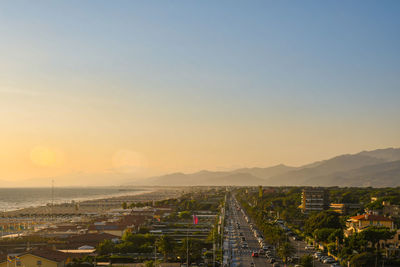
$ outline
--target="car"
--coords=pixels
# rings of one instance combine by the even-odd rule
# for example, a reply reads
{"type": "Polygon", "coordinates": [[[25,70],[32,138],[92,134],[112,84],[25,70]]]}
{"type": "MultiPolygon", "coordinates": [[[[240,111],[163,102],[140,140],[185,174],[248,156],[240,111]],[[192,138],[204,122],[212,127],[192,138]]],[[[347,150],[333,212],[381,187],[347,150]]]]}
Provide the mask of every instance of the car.
{"type": "Polygon", "coordinates": [[[280,267],[280,264],[276,262],[273,264],[273,267],[280,267]]]}
{"type": "Polygon", "coordinates": [[[320,262],[322,262],[329,257],[327,256],[323,255],[325,256],[321,256],[319,259],[320,262]]]}
{"type": "Polygon", "coordinates": [[[334,263],[329,266],[331,267],[343,267],[338,263],[334,263]]]}
{"type": "Polygon", "coordinates": [[[276,262],[275,258],[270,258],[269,262],[271,263],[275,263],[276,262]]]}
{"type": "Polygon", "coordinates": [[[323,255],[322,252],[318,251],[314,253],[314,258],[317,259],[323,255]]]}
{"type": "Polygon", "coordinates": [[[253,251],[252,253],[252,257],[258,257],[259,256],[258,252],[253,251]]]}
{"type": "Polygon", "coordinates": [[[313,246],[307,245],[306,247],[305,245],[305,250],[312,250],[315,248],[313,246]]]}
{"type": "Polygon", "coordinates": [[[254,267],[254,263],[252,261],[250,264],[251,267],[254,267]]]}
{"type": "Polygon", "coordinates": [[[336,262],[336,260],[335,259],[331,257],[327,257],[327,258],[323,260],[323,263],[328,263],[328,264],[336,262]]]}

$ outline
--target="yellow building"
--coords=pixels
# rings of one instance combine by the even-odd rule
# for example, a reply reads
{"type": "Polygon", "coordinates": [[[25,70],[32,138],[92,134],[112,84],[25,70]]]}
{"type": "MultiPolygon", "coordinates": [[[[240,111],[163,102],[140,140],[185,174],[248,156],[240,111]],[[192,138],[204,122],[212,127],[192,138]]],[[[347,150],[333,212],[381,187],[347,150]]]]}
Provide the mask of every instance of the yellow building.
{"type": "Polygon", "coordinates": [[[346,224],[347,228],[345,232],[346,237],[347,236],[351,235],[354,233],[358,233],[371,226],[379,226],[386,227],[393,230],[394,228],[394,223],[392,219],[388,217],[378,215],[370,214],[361,214],[363,215],[353,216],[355,217],[350,217],[346,224]]]}
{"type": "Polygon", "coordinates": [[[0,267],[15,267],[19,266],[24,267],[61,267],[65,266],[68,258],[68,254],[53,250],[34,250],[27,252],[20,255],[19,256],[9,257],[0,262],[0,267]]]}

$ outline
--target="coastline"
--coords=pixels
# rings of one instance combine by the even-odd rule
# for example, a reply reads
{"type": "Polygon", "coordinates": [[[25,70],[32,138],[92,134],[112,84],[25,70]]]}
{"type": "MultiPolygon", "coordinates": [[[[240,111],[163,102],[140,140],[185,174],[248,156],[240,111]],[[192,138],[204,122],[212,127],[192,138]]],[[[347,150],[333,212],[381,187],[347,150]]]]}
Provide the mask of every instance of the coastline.
{"type": "MultiPolygon", "coordinates": [[[[148,189],[144,189],[140,187],[140,188],[123,189],[119,189],[118,191],[111,193],[101,193],[95,194],[88,196],[84,196],[83,192],[81,196],[75,196],[56,198],[53,203],[55,205],[62,205],[67,203],[76,202],[80,202],[96,200],[117,197],[121,197],[130,195],[134,195],[144,193],[152,191],[148,189]]],[[[11,209],[6,207],[10,206],[10,205],[2,206],[1,208],[0,214],[4,212],[11,212],[31,208],[35,208],[51,204],[52,200],[50,197],[47,199],[38,200],[19,204],[11,205],[11,209]]],[[[77,187],[76,189],[81,190],[85,190],[85,187],[77,187]]],[[[73,187],[64,187],[70,189],[74,189],[73,187]]],[[[21,188],[24,189],[36,189],[34,188],[21,188]]],[[[50,191],[52,188],[45,188],[50,191]]],[[[9,188],[2,188],[3,190],[9,188]]],[[[14,187],[9,189],[15,189],[14,187]]],[[[96,188],[94,187],[88,187],[91,188],[96,188]]],[[[0,204],[2,203],[0,200],[0,204]]]]}
{"type": "Polygon", "coordinates": [[[0,213],[0,218],[19,217],[24,217],[28,218],[37,217],[78,216],[103,213],[113,209],[121,208],[123,202],[130,204],[136,202],[143,202],[163,200],[164,199],[173,197],[181,194],[182,189],[174,188],[163,188],[141,187],[134,191],[126,190],[122,190],[120,194],[114,194],[109,196],[105,196],[81,198],[76,198],[67,202],[59,203],[26,207],[14,210],[4,211],[0,213]]]}

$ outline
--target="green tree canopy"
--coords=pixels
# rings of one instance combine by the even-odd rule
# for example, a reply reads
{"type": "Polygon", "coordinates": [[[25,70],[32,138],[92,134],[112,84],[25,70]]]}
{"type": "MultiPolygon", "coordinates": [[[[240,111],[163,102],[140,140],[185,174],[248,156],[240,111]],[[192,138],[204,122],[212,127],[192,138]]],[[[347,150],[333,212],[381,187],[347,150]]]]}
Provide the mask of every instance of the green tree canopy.
{"type": "Polygon", "coordinates": [[[352,257],[350,261],[350,266],[355,267],[366,267],[375,266],[375,256],[373,253],[365,252],[363,253],[357,254],[352,257]]]}
{"type": "Polygon", "coordinates": [[[291,256],[295,253],[295,249],[294,248],[290,242],[284,242],[282,243],[281,243],[278,249],[278,255],[282,258],[283,262],[287,263],[287,258],[291,256]]]}
{"type": "Polygon", "coordinates": [[[171,236],[166,235],[162,235],[156,242],[157,249],[164,255],[164,261],[167,261],[169,256],[173,253],[176,247],[176,244],[174,240],[171,236]]]}
{"type": "Polygon", "coordinates": [[[340,220],[340,216],[338,213],[331,211],[323,211],[321,212],[313,215],[308,218],[305,223],[305,229],[306,233],[310,235],[314,233],[315,230],[324,228],[339,229],[343,229],[343,226],[340,220]]]}
{"type": "Polygon", "coordinates": [[[97,247],[97,253],[100,255],[106,255],[111,254],[114,250],[114,243],[110,240],[104,240],[104,241],[100,243],[97,247]]]}
{"type": "Polygon", "coordinates": [[[395,234],[395,232],[390,230],[389,228],[384,227],[380,227],[372,226],[374,227],[369,227],[363,231],[359,233],[359,238],[367,241],[371,242],[373,247],[375,247],[377,243],[381,240],[385,240],[393,238],[395,234]]]}
{"type": "Polygon", "coordinates": [[[311,255],[307,254],[308,255],[303,255],[300,259],[300,265],[303,267],[313,267],[313,257],[311,255]]]}

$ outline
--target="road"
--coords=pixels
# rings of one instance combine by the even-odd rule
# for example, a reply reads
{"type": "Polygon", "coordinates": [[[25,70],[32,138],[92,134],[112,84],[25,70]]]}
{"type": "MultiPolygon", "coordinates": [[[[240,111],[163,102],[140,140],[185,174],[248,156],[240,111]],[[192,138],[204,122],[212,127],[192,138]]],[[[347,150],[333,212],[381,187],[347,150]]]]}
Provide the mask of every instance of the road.
{"type": "MultiPolygon", "coordinates": [[[[229,211],[226,215],[227,223],[224,246],[225,254],[225,261],[229,266],[234,267],[238,266],[243,267],[250,267],[253,263],[255,267],[271,267],[273,266],[265,256],[261,255],[258,257],[252,257],[252,252],[257,251],[258,252],[260,248],[259,243],[252,231],[250,225],[251,221],[247,222],[241,208],[238,203],[233,198],[226,203],[229,205],[229,211]],[[248,248],[244,248],[242,247],[244,243],[248,243],[248,248]],[[245,241],[241,240],[244,236],[245,241]]],[[[294,247],[296,251],[296,256],[300,257],[306,254],[312,254],[313,252],[305,249],[307,244],[303,241],[294,240],[290,236],[288,239],[294,247]]],[[[324,264],[315,259],[314,264],[315,267],[326,267],[331,266],[328,264],[324,264]]],[[[274,257],[279,265],[280,266],[285,266],[275,254],[274,257]]]]}
{"type": "Polygon", "coordinates": [[[257,257],[252,257],[252,251],[257,251],[258,252],[260,248],[259,244],[250,227],[250,225],[245,219],[241,211],[237,210],[235,202],[229,202],[230,207],[227,216],[227,236],[225,244],[230,252],[226,253],[230,259],[231,266],[237,266],[250,267],[253,262],[255,267],[273,267],[267,260],[269,260],[263,256],[257,257]],[[248,248],[241,248],[244,243],[248,243],[248,248]],[[244,237],[245,241],[242,240],[242,236],[244,237]]]}

